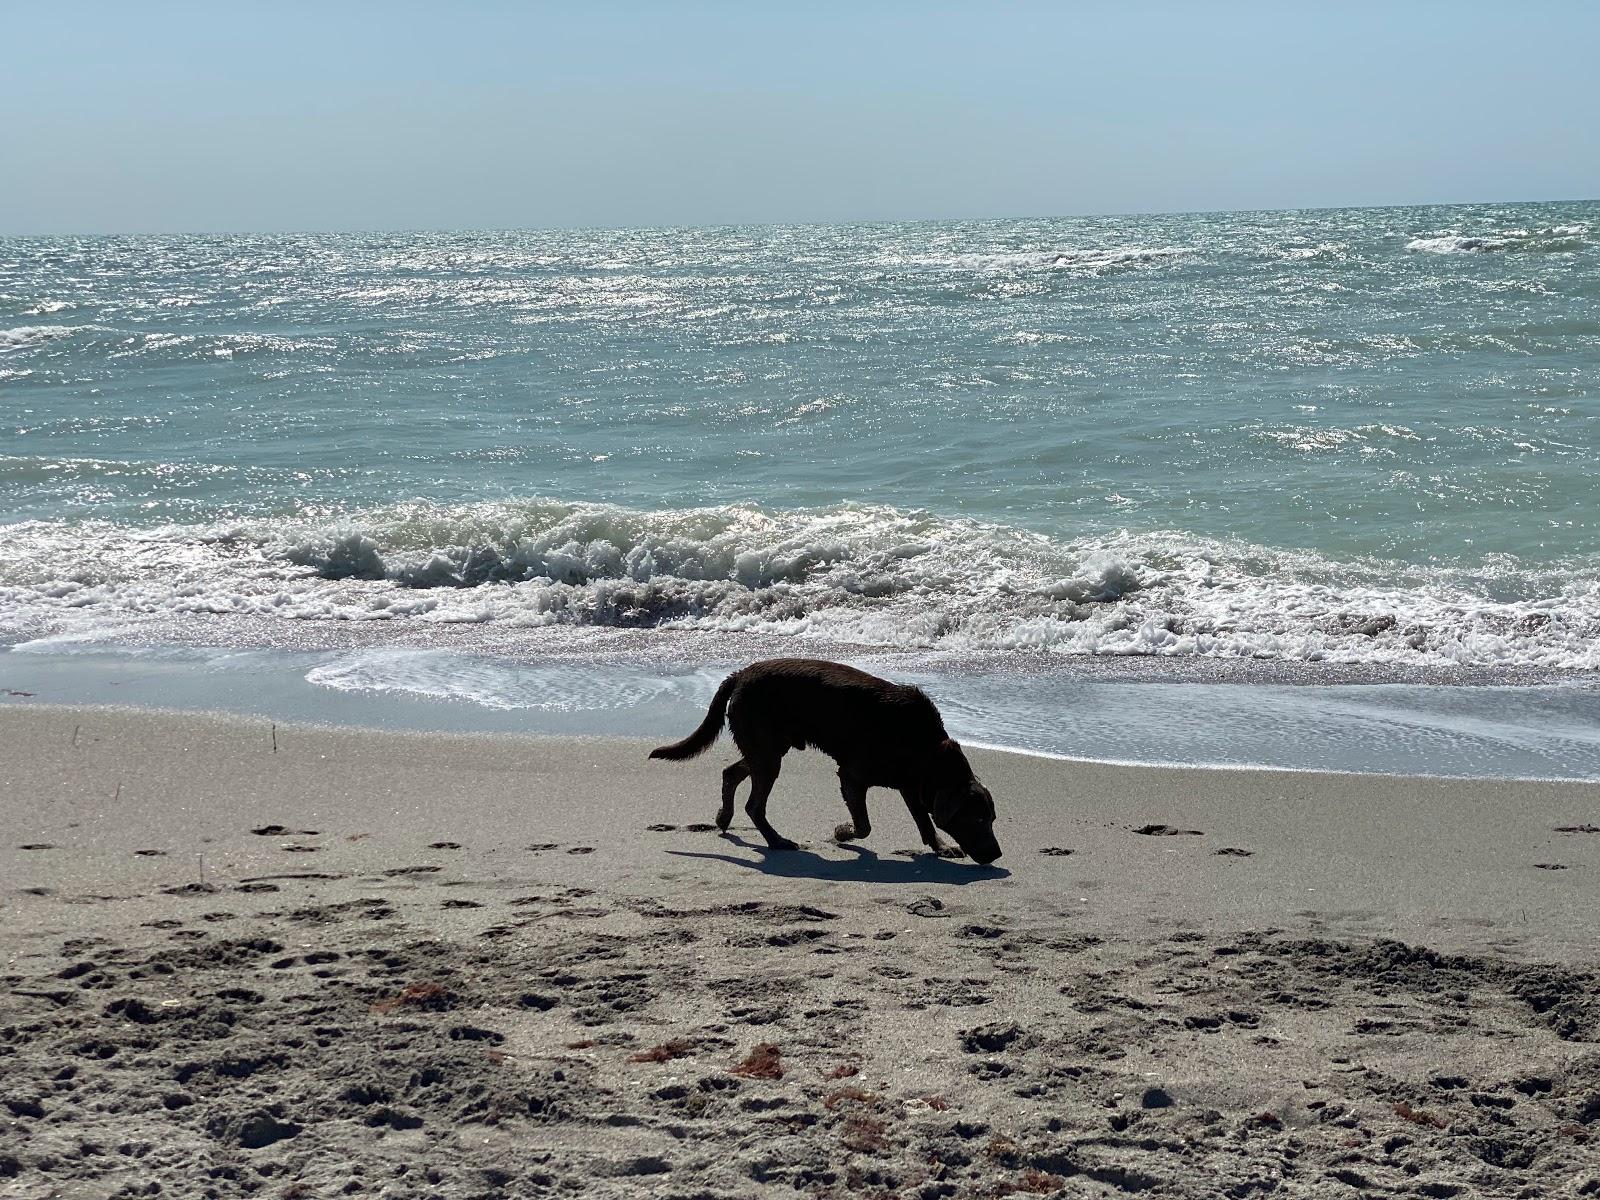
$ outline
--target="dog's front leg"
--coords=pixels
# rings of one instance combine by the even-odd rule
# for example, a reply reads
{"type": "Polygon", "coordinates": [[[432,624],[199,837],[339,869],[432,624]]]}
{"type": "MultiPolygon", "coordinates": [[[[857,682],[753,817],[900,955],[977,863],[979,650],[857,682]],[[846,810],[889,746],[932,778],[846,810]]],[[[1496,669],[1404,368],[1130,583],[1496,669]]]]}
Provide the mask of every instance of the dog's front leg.
{"type": "Polygon", "coordinates": [[[871,827],[866,804],[867,787],[841,771],[839,775],[843,799],[851,817],[851,823],[838,825],[834,832],[835,839],[840,842],[865,838],[871,833],[871,827]]]}
{"type": "Polygon", "coordinates": [[[908,789],[902,789],[901,793],[916,824],[923,841],[935,855],[944,858],[954,858],[965,857],[964,851],[943,842],[938,833],[927,810],[913,791],[908,789]]]}
{"type": "Polygon", "coordinates": [[[778,777],[779,766],[777,762],[750,762],[747,758],[750,767],[752,792],[745,806],[746,813],[772,850],[787,851],[800,849],[798,844],[778,833],[766,819],[767,802],[773,785],[778,777]]]}

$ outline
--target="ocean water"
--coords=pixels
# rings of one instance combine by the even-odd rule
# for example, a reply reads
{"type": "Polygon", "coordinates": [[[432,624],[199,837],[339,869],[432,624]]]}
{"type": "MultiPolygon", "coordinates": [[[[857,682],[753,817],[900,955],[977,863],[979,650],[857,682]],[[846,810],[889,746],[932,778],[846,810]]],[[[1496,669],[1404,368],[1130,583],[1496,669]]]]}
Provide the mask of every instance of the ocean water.
{"type": "MultiPolygon", "coordinates": [[[[1047,677],[1063,687],[1125,662],[1129,688],[1195,678],[1287,683],[1532,683],[1582,707],[1600,660],[1600,202],[967,222],[614,231],[0,239],[0,644],[39,658],[93,646],[131,656],[180,645],[323,654],[305,673],[308,688],[353,690],[339,655],[385,653],[388,688],[406,653],[449,653],[525,671],[618,655],[694,668],[778,652],[874,656],[935,678],[1047,677]]],[[[1052,708],[999,691],[971,735],[1015,742],[1050,724],[1052,708]]],[[[487,710],[502,702],[488,686],[450,697],[487,710]]],[[[1073,753],[1071,730],[1034,748],[1073,753]]],[[[530,688],[579,688],[570,671],[530,688]]]]}

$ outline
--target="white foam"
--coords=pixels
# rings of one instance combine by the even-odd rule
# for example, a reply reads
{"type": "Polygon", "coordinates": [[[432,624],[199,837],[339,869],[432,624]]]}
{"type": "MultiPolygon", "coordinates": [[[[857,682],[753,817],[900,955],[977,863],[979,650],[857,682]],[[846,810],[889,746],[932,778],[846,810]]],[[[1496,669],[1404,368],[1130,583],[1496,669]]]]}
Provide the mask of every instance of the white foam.
{"type": "Polygon", "coordinates": [[[1120,268],[1164,262],[1185,256],[1193,252],[1188,248],[1171,246],[1155,247],[1074,248],[1057,252],[1048,263],[1053,269],[1081,271],[1092,274],[1099,274],[1120,268]]]}
{"type": "Polygon", "coordinates": [[[0,352],[16,351],[33,348],[50,341],[69,336],[80,327],[64,325],[32,325],[0,330],[0,352]]]}
{"type": "MultiPolygon", "coordinates": [[[[333,521],[255,521],[226,526],[170,526],[136,532],[114,524],[21,523],[0,534],[0,625],[32,635],[220,613],[274,622],[326,621],[725,630],[885,646],[982,652],[1021,649],[1060,654],[1250,657],[1300,661],[1600,669],[1600,563],[1574,561],[1536,569],[1501,559],[1472,570],[1412,567],[1385,561],[1334,561],[1315,554],[1165,532],[1116,532],[1063,540],[1000,525],[872,505],[784,511],[738,506],[653,512],[543,500],[448,507],[419,503],[353,513],[333,521]]],[[[1403,428],[1370,427],[1363,436],[1404,437],[1403,428]]]]}
{"type": "Polygon", "coordinates": [[[577,713],[632,708],[657,699],[681,699],[686,706],[706,702],[721,678],[702,673],[668,677],[636,672],[573,669],[573,665],[535,666],[446,651],[386,649],[349,654],[311,668],[304,678],[313,685],[349,692],[384,693],[466,702],[498,711],[526,710],[550,713],[577,713]]]}
{"type": "Polygon", "coordinates": [[[1414,238],[1406,244],[1406,250],[1415,253],[1453,254],[1470,254],[1525,250],[1558,253],[1579,251],[1586,248],[1588,227],[1584,225],[1562,225],[1536,229],[1508,229],[1479,234],[1445,232],[1430,236],[1414,238]]]}

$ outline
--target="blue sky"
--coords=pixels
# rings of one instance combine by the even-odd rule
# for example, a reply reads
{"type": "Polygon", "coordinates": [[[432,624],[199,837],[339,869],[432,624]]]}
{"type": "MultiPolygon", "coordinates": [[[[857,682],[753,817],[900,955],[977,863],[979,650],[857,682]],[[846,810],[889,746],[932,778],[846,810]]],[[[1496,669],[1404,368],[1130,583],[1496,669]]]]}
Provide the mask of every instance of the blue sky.
{"type": "Polygon", "coordinates": [[[238,230],[551,227],[937,218],[1600,197],[1600,86],[1595,85],[1600,3],[1402,3],[887,3],[487,3],[53,3],[4,5],[0,54],[0,234],[238,230]]]}

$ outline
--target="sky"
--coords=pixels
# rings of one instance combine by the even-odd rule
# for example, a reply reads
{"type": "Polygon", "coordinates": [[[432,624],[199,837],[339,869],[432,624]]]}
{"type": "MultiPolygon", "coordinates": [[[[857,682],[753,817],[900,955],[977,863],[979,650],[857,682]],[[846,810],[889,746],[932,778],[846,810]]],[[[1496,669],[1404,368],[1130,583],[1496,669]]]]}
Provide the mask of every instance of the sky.
{"type": "Polygon", "coordinates": [[[1187,2],[899,3],[888,0],[693,3],[572,0],[567,4],[331,0],[187,4],[0,1],[0,234],[602,227],[993,217],[1600,197],[1600,3],[1545,0],[1187,2]]]}

